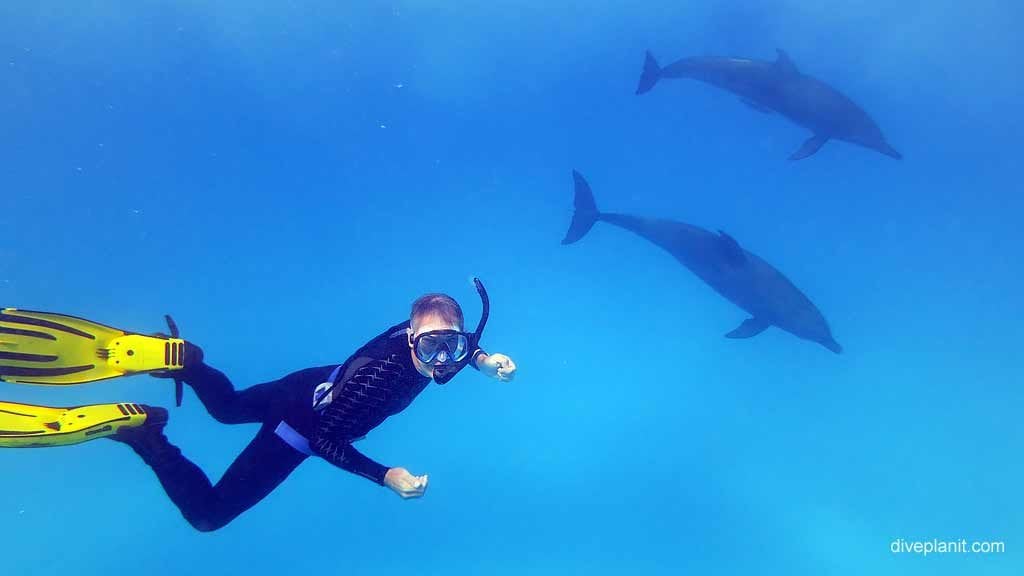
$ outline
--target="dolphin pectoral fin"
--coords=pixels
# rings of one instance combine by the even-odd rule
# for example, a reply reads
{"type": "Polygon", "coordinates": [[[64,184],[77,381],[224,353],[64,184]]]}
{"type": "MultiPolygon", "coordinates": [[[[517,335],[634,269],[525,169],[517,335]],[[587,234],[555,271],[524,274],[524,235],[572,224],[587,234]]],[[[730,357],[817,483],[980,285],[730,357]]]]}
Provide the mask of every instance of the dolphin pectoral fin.
{"type": "Polygon", "coordinates": [[[734,267],[741,267],[747,263],[746,253],[736,240],[722,230],[718,230],[719,234],[718,238],[720,247],[727,262],[734,267]]]}
{"type": "Polygon", "coordinates": [[[785,50],[776,48],[777,58],[774,64],[777,71],[783,76],[798,76],[801,74],[785,50]]]}
{"type": "Polygon", "coordinates": [[[575,210],[569,229],[561,243],[565,245],[571,244],[581,239],[592,227],[600,217],[590,186],[581,174],[577,171],[573,170],[575,194],[574,206],[575,210]]]}
{"type": "Polygon", "coordinates": [[[771,324],[765,320],[752,317],[747,319],[738,327],[725,335],[725,337],[733,339],[743,339],[755,336],[767,329],[771,324]]]}
{"type": "Polygon", "coordinates": [[[820,342],[822,346],[836,354],[841,354],[843,350],[841,345],[831,337],[824,341],[820,342]]]}
{"type": "Polygon", "coordinates": [[[653,88],[660,78],[662,69],[650,51],[645,51],[645,60],[643,69],[635,94],[639,95],[647,92],[653,88]]]}
{"type": "Polygon", "coordinates": [[[883,154],[896,159],[900,160],[903,158],[902,154],[895,149],[887,143],[882,143],[884,144],[876,149],[883,154]]]}
{"type": "Polygon", "coordinates": [[[800,160],[808,157],[816,153],[829,139],[827,136],[818,135],[814,135],[803,143],[801,147],[789,157],[789,160],[794,161],[800,160]]]}
{"type": "Polygon", "coordinates": [[[747,106],[756,111],[766,114],[773,114],[774,110],[770,109],[768,107],[745,98],[740,98],[740,101],[747,106]]]}

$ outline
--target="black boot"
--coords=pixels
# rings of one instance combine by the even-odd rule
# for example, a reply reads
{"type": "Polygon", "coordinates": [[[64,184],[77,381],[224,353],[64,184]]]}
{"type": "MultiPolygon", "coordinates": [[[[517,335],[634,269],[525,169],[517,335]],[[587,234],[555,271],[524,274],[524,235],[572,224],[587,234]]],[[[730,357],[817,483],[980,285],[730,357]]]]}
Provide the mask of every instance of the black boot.
{"type": "Polygon", "coordinates": [[[183,370],[188,370],[191,368],[196,367],[202,364],[204,360],[204,354],[202,349],[197,345],[189,341],[185,341],[184,346],[184,366],[183,370]]]}
{"type": "Polygon", "coordinates": [[[166,370],[150,372],[150,375],[157,378],[176,379],[181,379],[185,380],[201,366],[203,365],[204,357],[203,351],[199,346],[185,340],[184,347],[184,355],[183,368],[176,370],[166,370]]]}
{"type": "Polygon", "coordinates": [[[165,408],[142,405],[147,417],[143,425],[130,427],[123,427],[116,433],[107,438],[129,445],[146,462],[152,466],[170,457],[180,456],[180,450],[169,442],[163,432],[168,419],[168,412],[165,408]]]}

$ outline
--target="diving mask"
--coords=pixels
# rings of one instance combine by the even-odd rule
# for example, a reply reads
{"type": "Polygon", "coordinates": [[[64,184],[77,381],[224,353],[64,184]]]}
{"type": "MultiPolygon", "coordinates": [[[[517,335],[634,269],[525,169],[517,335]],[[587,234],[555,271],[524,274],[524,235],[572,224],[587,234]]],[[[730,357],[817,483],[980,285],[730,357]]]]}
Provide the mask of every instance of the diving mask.
{"type": "Polygon", "coordinates": [[[412,339],[413,349],[418,359],[425,364],[435,363],[439,365],[455,364],[463,360],[469,352],[469,340],[467,334],[457,330],[435,330],[422,333],[412,339]]]}

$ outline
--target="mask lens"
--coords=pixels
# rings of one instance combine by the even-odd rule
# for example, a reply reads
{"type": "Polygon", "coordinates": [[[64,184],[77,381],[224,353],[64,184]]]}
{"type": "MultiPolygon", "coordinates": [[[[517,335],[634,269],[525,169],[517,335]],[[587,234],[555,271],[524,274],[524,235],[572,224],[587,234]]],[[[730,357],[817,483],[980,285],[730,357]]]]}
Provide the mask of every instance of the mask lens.
{"type": "MultiPolygon", "coordinates": [[[[465,335],[460,333],[456,335],[454,345],[455,346],[450,348],[450,353],[453,362],[458,362],[465,358],[467,353],[468,341],[465,335]]],[[[448,345],[452,345],[450,341],[448,345]]]]}
{"type": "Polygon", "coordinates": [[[416,339],[414,349],[419,360],[425,363],[431,362],[436,356],[439,348],[440,338],[436,335],[428,333],[422,335],[416,339]]]}
{"type": "Polygon", "coordinates": [[[438,359],[439,354],[443,349],[445,353],[442,358],[442,363],[446,364],[460,362],[467,355],[468,341],[464,333],[453,331],[438,331],[423,333],[414,340],[414,350],[418,359],[425,363],[431,363],[438,359]]]}

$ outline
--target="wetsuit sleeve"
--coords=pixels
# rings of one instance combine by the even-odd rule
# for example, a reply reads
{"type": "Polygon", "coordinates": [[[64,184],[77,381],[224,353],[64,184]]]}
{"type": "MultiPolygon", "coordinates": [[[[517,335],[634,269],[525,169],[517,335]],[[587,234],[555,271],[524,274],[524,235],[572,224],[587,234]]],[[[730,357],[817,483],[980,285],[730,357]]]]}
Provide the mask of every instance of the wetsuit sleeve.
{"type": "Polygon", "coordinates": [[[341,431],[349,427],[344,421],[346,416],[335,409],[332,414],[333,406],[327,408],[321,417],[319,425],[311,447],[316,454],[335,465],[347,471],[367,478],[380,485],[384,485],[384,478],[388,468],[366,456],[359,451],[347,440],[342,440],[341,431]]]}
{"type": "Polygon", "coordinates": [[[490,355],[486,351],[478,347],[472,354],[469,364],[471,366],[475,369],[479,371],[479,367],[477,364],[477,358],[480,354],[484,354],[486,356],[490,355]]]}
{"type": "Polygon", "coordinates": [[[349,443],[340,444],[334,443],[327,443],[322,447],[315,448],[318,454],[330,462],[347,471],[367,478],[380,485],[384,485],[384,479],[388,468],[366,456],[349,443]]]}

